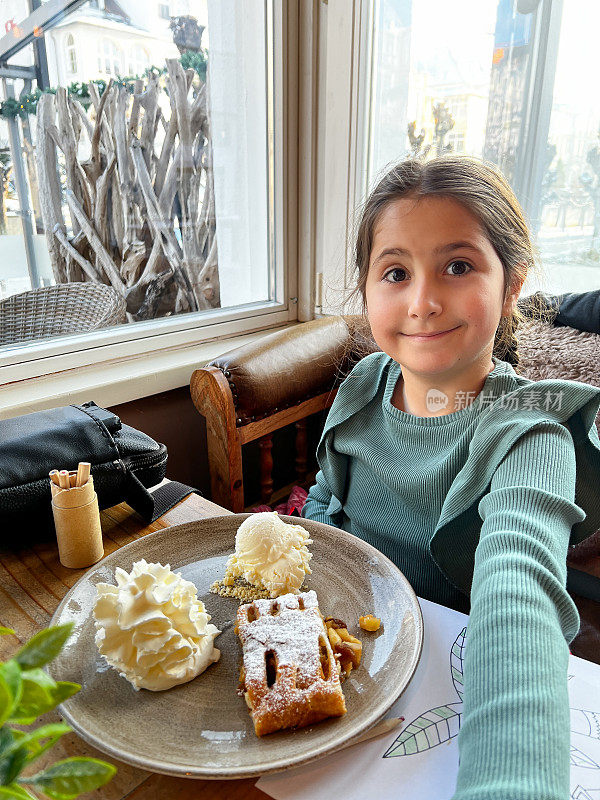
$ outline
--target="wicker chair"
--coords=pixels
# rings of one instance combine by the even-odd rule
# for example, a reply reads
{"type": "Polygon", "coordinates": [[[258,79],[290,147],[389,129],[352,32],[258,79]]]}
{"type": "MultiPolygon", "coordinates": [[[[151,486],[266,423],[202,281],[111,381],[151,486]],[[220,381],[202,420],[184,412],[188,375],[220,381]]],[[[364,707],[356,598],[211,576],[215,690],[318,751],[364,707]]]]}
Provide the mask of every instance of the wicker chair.
{"type": "Polygon", "coordinates": [[[0,302],[0,346],[95,330],[124,322],[126,318],[126,308],[124,300],[113,287],[100,283],[72,282],[41,288],[8,297],[0,302]]]}

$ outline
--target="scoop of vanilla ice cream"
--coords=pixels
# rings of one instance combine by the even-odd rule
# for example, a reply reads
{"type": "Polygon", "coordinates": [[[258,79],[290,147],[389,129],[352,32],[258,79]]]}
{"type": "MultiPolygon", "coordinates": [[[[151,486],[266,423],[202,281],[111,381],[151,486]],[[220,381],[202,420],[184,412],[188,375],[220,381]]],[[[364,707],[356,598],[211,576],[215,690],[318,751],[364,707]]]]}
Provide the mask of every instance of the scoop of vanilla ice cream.
{"type": "Polygon", "coordinates": [[[242,522],[236,534],[235,543],[235,553],[228,559],[225,577],[233,579],[240,576],[250,583],[266,590],[274,597],[289,592],[298,593],[306,575],[312,573],[308,563],[312,557],[307,545],[312,543],[308,533],[302,526],[285,523],[276,512],[260,512],[250,516],[242,522]]]}
{"type": "Polygon", "coordinates": [[[195,584],[172,572],[169,565],[148,563],[143,559],[134,563],[130,574],[118,567],[115,572],[117,584],[98,583],[94,612],[96,632],[95,641],[100,652],[109,663],[137,689],[143,688],[158,692],[194,678],[220,657],[220,651],[213,646],[213,640],[221,631],[209,622],[211,618],[198,598],[195,584]]]}

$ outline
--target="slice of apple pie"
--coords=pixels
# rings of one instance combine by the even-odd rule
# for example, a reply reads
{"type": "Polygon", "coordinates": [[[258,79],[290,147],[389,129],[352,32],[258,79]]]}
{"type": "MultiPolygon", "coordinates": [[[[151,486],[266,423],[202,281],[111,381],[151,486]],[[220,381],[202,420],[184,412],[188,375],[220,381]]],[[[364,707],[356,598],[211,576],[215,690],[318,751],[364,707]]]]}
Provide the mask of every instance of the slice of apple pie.
{"type": "Polygon", "coordinates": [[[239,694],[244,697],[251,713],[256,734],[260,736],[282,729],[303,727],[333,716],[340,716],[346,713],[345,699],[341,688],[338,667],[323,619],[319,611],[316,593],[312,590],[301,594],[286,594],[273,599],[262,599],[240,606],[237,615],[236,630],[242,643],[243,657],[239,694]]]}

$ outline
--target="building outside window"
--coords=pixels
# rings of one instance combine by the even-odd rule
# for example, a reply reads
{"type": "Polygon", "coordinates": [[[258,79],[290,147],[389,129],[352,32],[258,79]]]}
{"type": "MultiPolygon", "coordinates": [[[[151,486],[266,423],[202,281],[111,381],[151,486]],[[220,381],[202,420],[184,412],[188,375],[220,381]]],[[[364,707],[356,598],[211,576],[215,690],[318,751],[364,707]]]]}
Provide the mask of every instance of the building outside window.
{"type": "Polygon", "coordinates": [[[113,40],[106,37],[103,41],[104,71],[107,75],[120,76],[124,75],[123,62],[123,56],[122,51],[118,44],[113,40]]]}

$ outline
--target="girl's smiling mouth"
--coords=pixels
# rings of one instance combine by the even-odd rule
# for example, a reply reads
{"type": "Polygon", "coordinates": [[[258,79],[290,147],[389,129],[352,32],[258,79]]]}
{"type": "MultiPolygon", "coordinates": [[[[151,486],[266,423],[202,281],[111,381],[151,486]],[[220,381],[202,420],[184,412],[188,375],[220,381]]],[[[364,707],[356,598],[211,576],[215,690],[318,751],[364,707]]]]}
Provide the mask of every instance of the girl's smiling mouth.
{"type": "Polygon", "coordinates": [[[443,336],[457,329],[459,326],[454,327],[456,328],[449,329],[445,331],[431,333],[427,334],[423,333],[409,334],[402,334],[410,338],[417,340],[425,340],[441,338],[443,336]]]}

